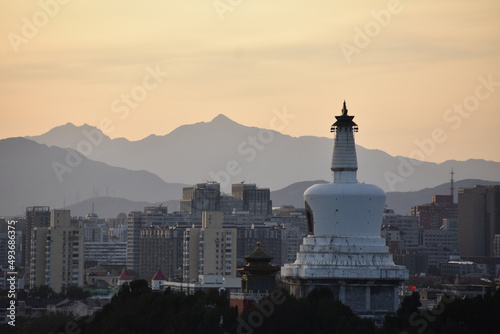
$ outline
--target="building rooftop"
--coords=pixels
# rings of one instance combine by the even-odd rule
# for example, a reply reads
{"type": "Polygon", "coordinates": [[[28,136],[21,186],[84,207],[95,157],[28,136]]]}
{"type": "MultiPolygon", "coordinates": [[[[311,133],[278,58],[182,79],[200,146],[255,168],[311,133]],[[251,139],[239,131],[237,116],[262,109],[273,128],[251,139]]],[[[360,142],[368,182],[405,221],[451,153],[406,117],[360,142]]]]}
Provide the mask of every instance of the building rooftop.
{"type": "Polygon", "coordinates": [[[158,280],[166,281],[166,279],[164,275],[163,274],[160,269],[159,269],[154,276],[152,280],[156,280],[160,281],[158,280]]]}
{"type": "Polygon", "coordinates": [[[262,261],[270,262],[273,258],[263,251],[260,246],[260,242],[257,242],[257,246],[255,250],[243,258],[248,262],[255,262],[253,261],[264,262],[262,261]]]}
{"type": "Polygon", "coordinates": [[[126,269],[124,269],[120,276],[118,280],[120,281],[129,280],[131,281],[132,279],[130,275],[128,273],[126,269]]]}

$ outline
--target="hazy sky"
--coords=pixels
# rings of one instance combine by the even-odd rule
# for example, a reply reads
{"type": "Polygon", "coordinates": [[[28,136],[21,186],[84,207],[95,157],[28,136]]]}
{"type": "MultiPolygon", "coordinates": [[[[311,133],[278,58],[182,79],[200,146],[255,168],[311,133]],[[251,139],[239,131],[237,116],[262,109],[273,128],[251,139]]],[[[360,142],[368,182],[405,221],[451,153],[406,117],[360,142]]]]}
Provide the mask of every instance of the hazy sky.
{"type": "Polygon", "coordinates": [[[384,150],[392,155],[410,156],[428,161],[477,158],[500,161],[500,0],[343,1],[321,0],[144,0],[42,0],[38,1],[0,1],[0,138],[41,134],[56,126],[71,122],[77,125],[109,122],[108,136],[139,140],[151,134],[165,135],[180,125],[211,120],[221,112],[240,124],[269,128],[278,127],[281,132],[294,136],[330,136],[329,128],[340,111],[344,98],[360,129],[356,141],[364,147],[384,150]],[[276,123],[276,110],[285,110],[292,115],[286,122],[276,123]]]}

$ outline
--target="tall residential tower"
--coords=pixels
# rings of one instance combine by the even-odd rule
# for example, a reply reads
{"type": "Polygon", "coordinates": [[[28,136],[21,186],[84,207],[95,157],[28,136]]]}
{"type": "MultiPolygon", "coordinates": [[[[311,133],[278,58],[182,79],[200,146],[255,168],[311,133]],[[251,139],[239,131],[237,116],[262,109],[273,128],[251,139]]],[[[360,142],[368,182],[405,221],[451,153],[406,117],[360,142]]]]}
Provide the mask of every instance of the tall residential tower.
{"type": "Polygon", "coordinates": [[[52,210],[50,216],[50,226],[46,227],[34,227],[31,234],[30,284],[31,287],[43,285],[49,285],[54,291],[59,292],[64,288],[71,286],[83,286],[84,268],[84,235],[82,225],[72,223],[70,217],[70,210],[52,210]]]}
{"type": "Polygon", "coordinates": [[[458,244],[462,257],[491,257],[495,255],[495,235],[500,235],[500,186],[496,185],[490,186],[476,186],[472,188],[460,188],[458,192],[458,201],[459,205],[458,216],[458,244]]]}

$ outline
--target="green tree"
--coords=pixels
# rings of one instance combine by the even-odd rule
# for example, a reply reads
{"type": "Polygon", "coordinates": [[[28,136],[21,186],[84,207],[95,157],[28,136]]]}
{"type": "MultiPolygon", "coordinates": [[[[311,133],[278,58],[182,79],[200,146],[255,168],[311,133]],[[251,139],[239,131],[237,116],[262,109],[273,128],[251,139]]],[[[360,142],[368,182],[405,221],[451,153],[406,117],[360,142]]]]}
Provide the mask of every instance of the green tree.
{"type": "Polygon", "coordinates": [[[28,291],[28,298],[33,299],[44,299],[57,297],[59,296],[50,286],[46,285],[38,285],[40,286],[35,286],[28,291]]]}
{"type": "Polygon", "coordinates": [[[76,325],[75,319],[72,315],[58,312],[41,317],[27,318],[16,318],[16,327],[9,326],[4,330],[0,329],[0,333],[11,334],[32,334],[63,333],[67,333],[66,330],[70,324],[76,325]]]}
{"type": "Polygon", "coordinates": [[[130,283],[130,288],[131,296],[133,297],[138,296],[142,294],[150,292],[151,290],[148,285],[147,281],[143,279],[138,279],[140,280],[135,280],[130,283]]]}
{"type": "Polygon", "coordinates": [[[63,296],[70,299],[79,300],[85,299],[91,297],[91,293],[90,291],[86,291],[82,288],[74,285],[67,286],[69,287],[64,288],[61,294],[63,296]]]}

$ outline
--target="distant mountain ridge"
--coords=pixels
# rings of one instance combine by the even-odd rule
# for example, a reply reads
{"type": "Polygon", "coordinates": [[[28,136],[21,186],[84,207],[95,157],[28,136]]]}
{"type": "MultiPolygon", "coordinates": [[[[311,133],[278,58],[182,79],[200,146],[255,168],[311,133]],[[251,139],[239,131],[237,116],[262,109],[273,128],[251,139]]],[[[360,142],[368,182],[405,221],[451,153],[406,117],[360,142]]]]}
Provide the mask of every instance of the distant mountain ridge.
{"type": "MultiPolygon", "coordinates": [[[[394,210],[397,214],[409,215],[411,206],[431,203],[433,195],[450,195],[450,183],[445,183],[438,186],[410,192],[386,192],[386,207],[394,210]]],[[[273,206],[292,205],[298,208],[304,207],[304,203],[303,194],[307,188],[315,184],[328,183],[323,180],[317,181],[310,181],[294,183],[282,189],[271,192],[271,198],[273,202],[273,206]]],[[[478,185],[488,186],[489,185],[500,185],[499,181],[488,181],[476,179],[467,179],[454,182],[454,199],[456,203],[458,198],[458,188],[466,188],[478,185]]]]}
{"type": "Polygon", "coordinates": [[[0,198],[0,215],[6,216],[23,215],[26,206],[47,205],[58,209],[89,198],[101,196],[123,197],[133,201],[160,202],[179,198],[185,185],[177,183],[167,183],[157,176],[147,171],[133,171],[119,167],[113,167],[101,162],[90,160],[80,155],[76,156],[82,160],[75,160],[74,155],[68,161],[68,155],[73,151],[53,146],[49,147],[24,138],[8,138],[0,141],[0,198]],[[60,168],[59,174],[55,171],[54,166],[60,168]]]}
{"type": "MultiPolygon", "coordinates": [[[[409,215],[411,206],[431,203],[433,195],[450,195],[450,183],[448,182],[432,188],[427,188],[413,192],[387,192],[386,204],[388,208],[393,209],[396,213],[409,215]]],[[[454,184],[454,201],[458,202],[458,190],[461,188],[468,188],[478,186],[500,185],[500,182],[496,181],[491,181],[476,179],[457,180],[454,184]]]]}
{"type": "MultiPolygon", "coordinates": [[[[210,122],[203,122],[181,126],[165,136],[152,135],[138,141],[130,141],[123,138],[111,139],[96,128],[88,125],[76,126],[70,123],[54,128],[43,135],[27,138],[9,138],[0,141],[0,215],[22,215],[25,207],[33,205],[68,206],[95,197],[121,197],[129,201],[155,203],[181,199],[182,187],[210,180],[221,182],[224,191],[230,192],[230,184],[243,181],[255,183],[260,187],[268,187],[273,191],[274,205],[302,203],[302,187],[312,180],[331,180],[330,163],[333,139],[311,136],[295,138],[276,131],[241,125],[220,114],[210,122]],[[304,183],[294,189],[282,189],[298,183],[304,183]],[[73,150],[79,150],[85,154],[78,154],[73,150]]],[[[398,203],[405,195],[392,199],[391,190],[405,191],[431,188],[448,180],[451,167],[455,170],[457,179],[476,179],[500,181],[500,163],[482,160],[448,161],[440,164],[423,162],[412,164],[412,160],[401,157],[393,157],[380,150],[369,150],[357,145],[358,181],[377,185],[388,192],[388,201],[398,211],[407,211],[405,202],[398,203]],[[399,177],[392,188],[387,175],[399,177]]],[[[430,196],[424,202],[430,202],[430,196]]]]}
{"type": "MultiPolygon", "coordinates": [[[[259,186],[277,190],[296,182],[318,179],[331,180],[330,167],[333,144],[333,138],[308,136],[296,138],[271,130],[245,126],[237,123],[223,115],[219,115],[211,121],[180,126],[165,136],[152,135],[138,141],[129,141],[123,138],[111,139],[96,128],[88,125],[76,126],[70,123],[54,128],[43,135],[28,137],[40,143],[61,147],[70,147],[75,150],[90,146],[86,156],[90,159],[133,170],[146,170],[161,177],[164,181],[190,184],[213,180],[221,182],[225,191],[230,192],[230,184],[243,181],[255,183],[259,186]]],[[[458,161],[450,160],[440,164],[417,161],[402,157],[394,157],[382,151],[366,149],[357,145],[358,166],[358,181],[375,184],[387,191],[413,191],[441,184],[448,180],[451,169],[455,170],[457,179],[473,179],[500,180],[500,162],[477,160],[458,161]]]]}

